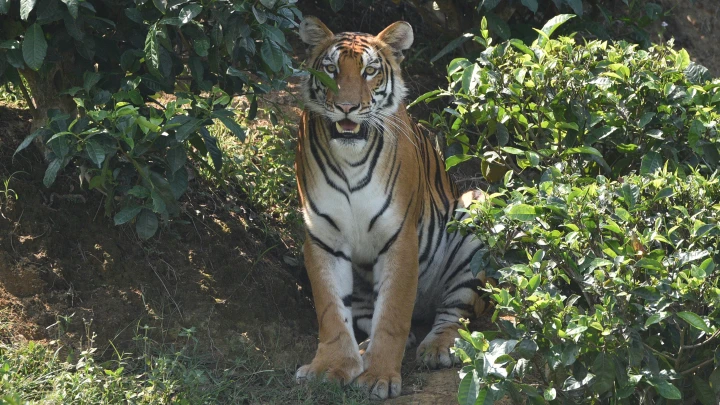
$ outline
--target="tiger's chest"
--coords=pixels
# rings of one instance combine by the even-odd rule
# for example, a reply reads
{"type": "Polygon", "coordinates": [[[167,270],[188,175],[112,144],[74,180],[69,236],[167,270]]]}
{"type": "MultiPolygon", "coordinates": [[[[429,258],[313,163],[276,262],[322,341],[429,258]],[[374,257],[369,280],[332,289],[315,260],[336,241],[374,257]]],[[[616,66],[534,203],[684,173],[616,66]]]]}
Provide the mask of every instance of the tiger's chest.
{"type": "MultiPolygon", "coordinates": [[[[322,240],[336,251],[341,251],[349,256],[354,263],[373,263],[382,250],[401,224],[406,210],[399,206],[402,202],[398,192],[401,185],[393,184],[390,176],[396,172],[392,167],[390,151],[378,155],[376,162],[369,161],[362,165],[356,166],[337,164],[335,168],[326,167],[321,178],[316,178],[313,185],[307,192],[307,198],[313,202],[313,206],[305,210],[305,219],[310,233],[322,240]]],[[[343,156],[335,156],[335,161],[344,161],[343,156]]]]}

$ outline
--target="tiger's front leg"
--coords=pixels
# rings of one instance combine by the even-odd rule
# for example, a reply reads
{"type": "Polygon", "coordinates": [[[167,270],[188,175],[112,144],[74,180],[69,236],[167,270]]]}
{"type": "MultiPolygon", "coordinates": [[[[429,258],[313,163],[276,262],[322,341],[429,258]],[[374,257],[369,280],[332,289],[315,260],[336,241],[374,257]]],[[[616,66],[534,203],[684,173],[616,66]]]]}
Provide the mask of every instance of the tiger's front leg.
{"type": "Polygon", "coordinates": [[[395,240],[379,255],[374,271],[379,272],[374,288],[377,294],[372,321],[370,343],[363,356],[364,372],[355,380],[355,385],[370,393],[371,399],[383,399],[397,397],[401,391],[401,364],[410,328],[411,319],[416,295],[418,279],[418,239],[414,228],[406,225],[395,240]]]}
{"type": "Polygon", "coordinates": [[[301,382],[308,379],[321,378],[346,384],[355,379],[364,369],[353,330],[351,308],[352,287],[353,281],[351,262],[345,253],[328,251],[328,247],[319,244],[308,236],[304,245],[304,252],[306,265],[312,288],[319,329],[319,345],[315,356],[311,363],[300,367],[296,373],[296,381],[301,382]]]}

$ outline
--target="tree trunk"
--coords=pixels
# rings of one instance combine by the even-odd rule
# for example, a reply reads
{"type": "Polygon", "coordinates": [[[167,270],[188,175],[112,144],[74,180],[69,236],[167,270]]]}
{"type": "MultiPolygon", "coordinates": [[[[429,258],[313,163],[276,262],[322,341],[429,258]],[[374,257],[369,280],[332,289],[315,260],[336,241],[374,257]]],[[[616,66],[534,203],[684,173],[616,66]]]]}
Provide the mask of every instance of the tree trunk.
{"type": "MultiPolygon", "coordinates": [[[[48,124],[48,111],[56,109],[63,113],[73,116],[77,113],[77,108],[71,96],[59,94],[74,86],[81,85],[82,80],[77,71],[79,70],[75,64],[73,52],[65,52],[57,63],[47,63],[38,71],[27,69],[20,71],[29,86],[29,96],[24,86],[22,89],[27,101],[33,117],[30,130],[30,134],[48,124]]],[[[49,156],[49,151],[45,145],[46,140],[39,137],[33,140],[47,160],[49,156]]]]}

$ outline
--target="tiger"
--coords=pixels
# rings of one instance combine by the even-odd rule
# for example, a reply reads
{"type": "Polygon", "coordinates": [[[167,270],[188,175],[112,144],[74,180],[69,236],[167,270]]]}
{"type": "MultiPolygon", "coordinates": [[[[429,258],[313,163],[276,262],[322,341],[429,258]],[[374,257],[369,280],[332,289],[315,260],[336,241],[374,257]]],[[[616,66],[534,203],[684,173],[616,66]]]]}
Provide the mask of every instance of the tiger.
{"type": "Polygon", "coordinates": [[[403,21],[394,22],[377,35],[354,32],[335,34],[316,17],[306,16],[299,25],[300,38],[308,47],[307,67],[316,71],[304,79],[302,86],[303,111],[299,126],[295,169],[306,234],[303,252],[318,321],[319,341],[314,359],[296,371],[297,382],[320,378],[353,384],[367,392],[373,400],[397,397],[401,391],[401,365],[410,332],[411,320],[435,316],[432,329],[417,348],[417,358],[430,368],[451,367],[458,362],[450,350],[459,334],[460,319],[477,316],[483,309],[480,287],[484,285],[484,272],[475,278],[469,267],[472,258],[482,247],[482,243],[470,234],[447,233],[447,223],[453,219],[462,220],[468,214],[462,210],[485,195],[479,190],[459,195],[457,188],[444,168],[443,157],[432,138],[422,132],[406,111],[405,99],[407,92],[400,66],[404,52],[413,44],[414,36],[411,25],[403,21]],[[367,347],[361,353],[355,331],[369,336],[367,347]]]}

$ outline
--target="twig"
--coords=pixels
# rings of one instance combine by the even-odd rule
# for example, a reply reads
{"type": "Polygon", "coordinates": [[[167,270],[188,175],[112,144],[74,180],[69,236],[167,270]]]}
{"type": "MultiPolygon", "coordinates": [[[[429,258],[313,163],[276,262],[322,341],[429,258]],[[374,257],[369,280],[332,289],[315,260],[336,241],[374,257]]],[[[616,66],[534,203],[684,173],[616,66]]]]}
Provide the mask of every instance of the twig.
{"type": "Polygon", "coordinates": [[[719,336],[720,336],[720,330],[716,332],[706,340],[700,343],[691,345],[686,345],[682,346],[682,349],[686,350],[695,349],[701,347],[710,342],[719,336]]]}
{"type": "Polygon", "coordinates": [[[680,336],[680,341],[679,348],[675,362],[675,367],[676,371],[679,368],[680,362],[684,348],[685,338],[687,328],[683,328],[681,331],[680,336]]]}
{"type": "Polygon", "coordinates": [[[677,361],[676,360],[675,358],[671,356],[658,351],[650,346],[644,343],[643,344],[646,348],[650,350],[656,354],[661,356],[673,362],[677,361]]]}
{"type": "Polygon", "coordinates": [[[681,375],[685,375],[693,372],[713,362],[714,362],[714,357],[712,358],[707,360],[691,368],[679,373],[681,375]]]}

